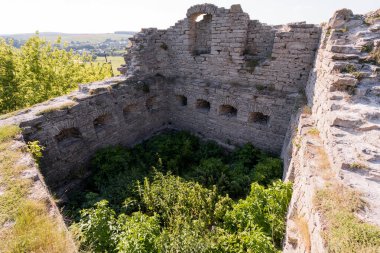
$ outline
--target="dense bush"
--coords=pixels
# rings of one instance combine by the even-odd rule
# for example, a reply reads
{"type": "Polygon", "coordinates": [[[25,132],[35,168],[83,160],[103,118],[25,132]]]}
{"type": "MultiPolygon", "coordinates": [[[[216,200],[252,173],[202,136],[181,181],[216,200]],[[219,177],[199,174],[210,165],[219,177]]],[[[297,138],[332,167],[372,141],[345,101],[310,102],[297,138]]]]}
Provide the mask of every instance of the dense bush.
{"type": "Polygon", "coordinates": [[[112,75],[110,64],[95,64],[88,55],[79,55],[54,46],[45,40],[36,36],[31,38],[19,49],[0,38],[0,113],[5,113],[32,105],[67,93],[77,88],[78,83],[84,83],[103,79],[112,75]]]}
{"type": "Polygon", "coordinates": [[[65,208],[75,210],[70,213],[77,221],[73,226],[84,249],[89,249],[96,252],[276,252],[281,246],[285,228],[285,215],[291,195],[291,185],[277,180],[281,174],[281,163],[279,159],[267,155],[248,144],[229,153],[212,142],[204,142],[185,132],[172,132],[155,136],[147,141],[132,148],[114,147],[100,150],[91,161],[94,172],[86,191],[72,198],[72,203],[65,208]],[[79,216],[75,216],[76,210],[83,208],[79,216]]]}

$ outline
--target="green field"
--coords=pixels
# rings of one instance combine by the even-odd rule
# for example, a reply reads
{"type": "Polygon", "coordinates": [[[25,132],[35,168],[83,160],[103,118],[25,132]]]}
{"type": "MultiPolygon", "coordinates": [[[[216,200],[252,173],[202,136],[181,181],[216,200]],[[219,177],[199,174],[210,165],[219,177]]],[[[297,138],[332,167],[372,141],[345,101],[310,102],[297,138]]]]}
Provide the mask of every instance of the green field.
{"type": "MultiPolygon", "coordinates": [[[[95,43],[99,43],[104,41],[107,39],[118,40],[127,39],[131,37],[133,35],[129,34],[118,34],[110,33],[88,34],[79,34],[57,33],[53,32],[51,33],[41,33],[40,32],[39,37],[46,39],[46,40],[51,42],[55,42],[59,36],[61,37],[63,42],[69,42],[73,41],[95,43]]],[[[37,35],[34,33],[26,33],[24,34],[1,35],[0,36],[1,37],[11,37],[18,40],[26,40],[30,38],[31,37],[37,35]]]]}
{"type": "MultiPolygon", "coordinates": [[[[111,62],[114,75],[116,76],[122,74],[116,69],[118,68],[123,64],[125,64],[124,59],[122,56],[107,56],[107,61],[110,62],[111,62]]],[[[106,62],[105,57],[97,57],[95,61],[95,62],[99,62],[104,63],[106,62]]]]}

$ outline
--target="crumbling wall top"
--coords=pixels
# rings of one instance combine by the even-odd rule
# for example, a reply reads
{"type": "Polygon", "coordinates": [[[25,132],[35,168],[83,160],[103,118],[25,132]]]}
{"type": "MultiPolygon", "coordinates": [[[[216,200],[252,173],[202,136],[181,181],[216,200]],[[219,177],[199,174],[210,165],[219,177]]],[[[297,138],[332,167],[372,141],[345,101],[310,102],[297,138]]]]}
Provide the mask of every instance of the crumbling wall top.
{"type": "Polygon", "coordinates": [[[195,5],[189,8],[186,15],[187,15],[188,18],[194,17],[195,15],[205,13],[213,15],[217,12],[218,7],[212,4],[198,4],[200,5],[195,5]]]}

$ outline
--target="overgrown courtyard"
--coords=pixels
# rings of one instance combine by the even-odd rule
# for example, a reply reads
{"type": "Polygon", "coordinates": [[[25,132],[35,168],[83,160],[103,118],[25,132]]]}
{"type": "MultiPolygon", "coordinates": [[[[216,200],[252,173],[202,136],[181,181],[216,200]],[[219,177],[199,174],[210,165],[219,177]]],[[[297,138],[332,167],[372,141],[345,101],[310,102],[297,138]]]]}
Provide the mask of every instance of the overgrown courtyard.
{"type": "Polygon", "coordinates": [[[72,220],[71,229],[80,244],[82,250],[90,252],[277,252],[281,248],[285,230],[286,214],[292,191],[290,183],[284,183],[279,179],[282,174],[282,165],[280,160],[262,152],[248,144],[231,152],[227,151],[213,142],[206,142],[186,132],[170,132],[158,135],[132,148],[119,147],[110,147],[98,151],[92,159],[91,166],[94,173],[88,180],[85,190],[71,196],[70,201],[64,208],[64,214],[72,220]]]}

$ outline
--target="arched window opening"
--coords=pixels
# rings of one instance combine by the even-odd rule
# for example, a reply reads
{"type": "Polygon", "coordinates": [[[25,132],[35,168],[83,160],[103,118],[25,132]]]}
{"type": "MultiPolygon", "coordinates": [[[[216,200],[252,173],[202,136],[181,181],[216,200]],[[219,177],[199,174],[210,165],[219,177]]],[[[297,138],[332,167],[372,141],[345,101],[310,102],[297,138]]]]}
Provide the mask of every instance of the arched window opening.
{"type": "Polygon", "coordinates": [[[193,16],[192,21],[191,19],[190,39],[192,43],[191,48],[193,55],[198,56],[196,55],[209,54],[211,53],[211,27],[212,15],[210,14],[204,13],[200,13],[198,14],[193,16]]]}
{"type": "Polygon", "coordinates": [[[82,140],[82,136],[78,128],[72,127],[73,128],[69,128],[61,130],[55,137],[56,140],[59,146],[63,147],[64,146],[68,146],[78,141],[82,140]]]}
{"type": "Polygon", "coordinates": [[[236,117],[237,115],[237,109],[234,107],[230,105],[221,105],[219,108],[219,114],[227,117],[236,117]]]}
{"type": "Polygon", "coordinates": [[[196,23],[197,21],[197,23],[203,20],[204,20],[204,19],[207,14],[201,14],[197,16],[195,20],[196,23]]]}
{"type": "Polygon", "coordinates": [[[264,114],[260,112],[251,112],[249,116],[248,121],[250,123],[255,123],[263,125],[267,125],[269,122],[269,116],[264,114]]]}
{"type": "Polygon", "coordinates": [[[199,110],[207,112],[210,111],[210,103],[208,101],[201,99],[197,99],[196,104],[196,108],[199,110]]]}
{"type": "Polygon", "coordinates": [[[105,114],[96,118],[93,122],[94,127],[96,132],[103,130],[108,126],[111,124],[112,120],[112,116],[109,114],[105,114]]]}
{"type": "Polygon", "coordinates": [[[125,106],[123,110],[123,114],[125,118],[127,118],[132,115],[138,112],[138,105],[136,104],[130,104],[126,106],[125,106]]]}
{"type": "Polygon", "coordinates": [[[176,95],[176,100],[178,105],[182,106],[186,106],[187,104],[187,97],[186,97],[182,95],[176,95]]]}

